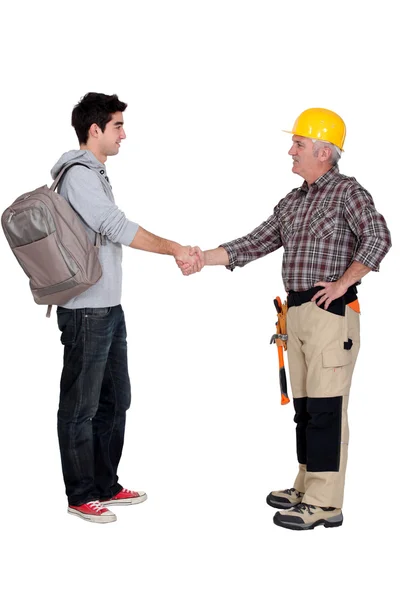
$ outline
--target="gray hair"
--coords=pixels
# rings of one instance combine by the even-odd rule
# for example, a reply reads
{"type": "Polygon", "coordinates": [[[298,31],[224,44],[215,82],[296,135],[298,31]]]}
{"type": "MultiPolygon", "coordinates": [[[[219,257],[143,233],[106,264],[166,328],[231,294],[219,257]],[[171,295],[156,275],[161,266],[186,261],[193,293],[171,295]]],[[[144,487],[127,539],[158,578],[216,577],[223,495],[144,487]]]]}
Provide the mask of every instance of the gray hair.
{"type": "Polygon", "coordinates": [[[337,164],[341,156],[341,150],[335,145],[331,143],[322,140],[312,139],[314,144],[313,149],[313,156],[317,156],[319,149],[326,147],[328,147],[331,151],[330,163],[333,167],[337,164]]]}

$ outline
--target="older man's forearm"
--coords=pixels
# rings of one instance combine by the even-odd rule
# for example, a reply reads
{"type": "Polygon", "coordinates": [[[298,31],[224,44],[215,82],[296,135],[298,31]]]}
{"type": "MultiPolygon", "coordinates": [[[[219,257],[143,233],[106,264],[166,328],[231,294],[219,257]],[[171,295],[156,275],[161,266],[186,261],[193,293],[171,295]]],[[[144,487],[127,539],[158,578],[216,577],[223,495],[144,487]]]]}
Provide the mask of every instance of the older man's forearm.
{"type": "Polygon", "coordinates": [[[216,265],[220,265],[227,266],[229,263],[229,257],[227,251],[223,247],[219,247],[214,249],[204,251],[204,257],[205,265],[211,266],[216,265]]]}
{"type": "Polygon", "coordinates": [[[355,260],[348,268],[345,272],[337,281],[340,285],[347,289],[352,285],[358,281],[368,273],[372,270],[365,265],[355,260]]]}

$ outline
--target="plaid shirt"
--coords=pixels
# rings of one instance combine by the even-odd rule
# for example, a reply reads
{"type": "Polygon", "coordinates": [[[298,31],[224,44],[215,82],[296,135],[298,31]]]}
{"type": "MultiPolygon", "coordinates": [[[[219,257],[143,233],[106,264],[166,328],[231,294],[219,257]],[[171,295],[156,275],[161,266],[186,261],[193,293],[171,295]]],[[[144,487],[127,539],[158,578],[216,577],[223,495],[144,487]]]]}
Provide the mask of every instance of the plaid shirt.
{"type": "Polygon", "coordinates": [[[230,270],[264,256],[283,246],[284,250],[282,269],[283,282],[286,290],[303,291],[314,287],[317,281],[335,281],[340,278],[353,261],[358,261],[374,271],[379,271],[379,264],[391,246],[391,238],[384,217],[376,211],[371,195],[353,178],[341,175],[336,165],[310,186],[305,181],[300,188],[296,188],[280,201],[269,218],[249,234],[243,237],[222,245],[228,253],[230,270]]]}

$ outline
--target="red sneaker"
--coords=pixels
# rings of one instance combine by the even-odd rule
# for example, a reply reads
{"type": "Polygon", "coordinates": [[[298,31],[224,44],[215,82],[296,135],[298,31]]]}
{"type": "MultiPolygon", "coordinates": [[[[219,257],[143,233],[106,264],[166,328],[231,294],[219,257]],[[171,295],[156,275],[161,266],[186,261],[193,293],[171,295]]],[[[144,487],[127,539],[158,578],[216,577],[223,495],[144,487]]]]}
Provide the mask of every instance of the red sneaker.
{"type": "Polygon", "coordinates": [[[117,517],[114,513],[103,507],[102,503],[98,501],[92,501],[79,506],[68,506],[68,513],[72,514],[81,518],[88,521],[98,523],[107,523],[115,521],[117,517]]]}
{"type": "Polygon", "coordinates": [[[126,505],[137,504],[143,502],[147,499],[147,495],[144,491],[137,492],[128,490],[124,488],[110,499],[100,502],[104,505],[126,505]]]}

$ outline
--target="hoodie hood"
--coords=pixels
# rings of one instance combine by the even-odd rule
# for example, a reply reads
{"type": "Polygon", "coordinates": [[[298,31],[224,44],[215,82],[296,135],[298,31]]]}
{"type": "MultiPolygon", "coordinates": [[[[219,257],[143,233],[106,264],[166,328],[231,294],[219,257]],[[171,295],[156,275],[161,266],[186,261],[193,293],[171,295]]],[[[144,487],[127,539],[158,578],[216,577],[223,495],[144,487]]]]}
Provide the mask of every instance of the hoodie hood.
{"type": "Polygon", "coordinates": [[[63,154],[53,167],[51,170],[51,175],[53,179],[55,179],[63,167],[77,162],[83,164],[96,171],[102,176],[106,177],[106,170],[105,165],[98,160],[90,150],[72,150],[63,154]]]}

